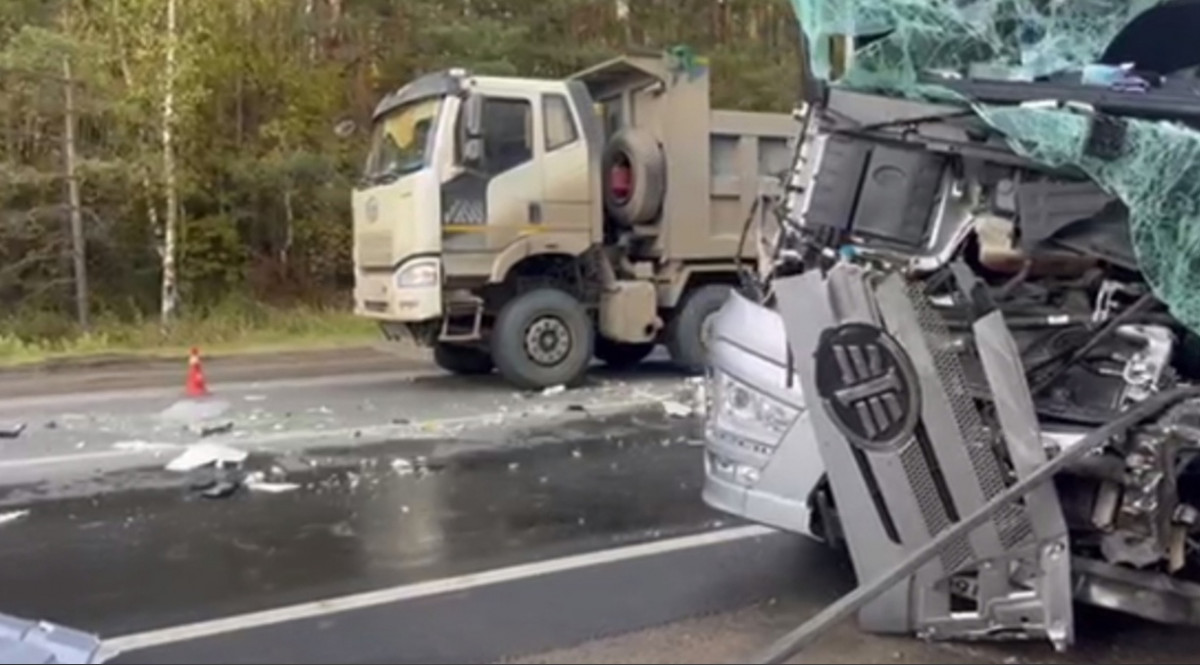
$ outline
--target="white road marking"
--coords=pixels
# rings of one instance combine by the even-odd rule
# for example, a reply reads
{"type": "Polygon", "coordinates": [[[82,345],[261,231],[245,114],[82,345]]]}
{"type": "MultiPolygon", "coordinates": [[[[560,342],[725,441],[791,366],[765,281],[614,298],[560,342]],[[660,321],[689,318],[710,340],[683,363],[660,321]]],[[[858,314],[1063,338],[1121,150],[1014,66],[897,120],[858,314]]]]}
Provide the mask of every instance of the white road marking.
{"type": "Polygon", "coordinates": [[[462,576],[344,596],[157,630],[104,640],[105,653],[123,653],[203,638],[372,607],[459,592],[505,583],[726,543],[767,536],[778,532],[764,526],[741,527],[578,555],[547,561],[491,570],[462,576]]]}

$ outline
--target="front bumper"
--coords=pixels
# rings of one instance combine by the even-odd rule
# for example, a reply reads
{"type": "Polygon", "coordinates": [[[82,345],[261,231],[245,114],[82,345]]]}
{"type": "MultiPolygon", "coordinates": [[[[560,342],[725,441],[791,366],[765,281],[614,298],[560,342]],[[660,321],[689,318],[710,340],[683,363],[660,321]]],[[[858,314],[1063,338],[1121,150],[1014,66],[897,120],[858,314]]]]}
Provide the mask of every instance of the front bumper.
{"type": "Polygon", "coordinates": [[[356,281],[354,293],[355,313],[360,316],[390,322],[412,323],[440,319],[442,315],[442,288],[438,285],[400,288],[395,285],[395,273],[388,271],[360,271],[356,275],[356,281]]]}
{"type": "Polygon", "coordinates": [[[707,409],[704,501],[713,508],[755,522],[812,537],[809,498],[825,471],[804,398],[797,381],[788,387],[786,340],[782,320],[775,312],[734,294],[714,317],[709,352],[709,392],[715,402],[707,409]],[[728,385],[731,380],[786,410],[793,418],[781,433],[767,434],[757,427],[752,435],[727,416],[719,402],[722,398],[719,384],[728,385]]]}

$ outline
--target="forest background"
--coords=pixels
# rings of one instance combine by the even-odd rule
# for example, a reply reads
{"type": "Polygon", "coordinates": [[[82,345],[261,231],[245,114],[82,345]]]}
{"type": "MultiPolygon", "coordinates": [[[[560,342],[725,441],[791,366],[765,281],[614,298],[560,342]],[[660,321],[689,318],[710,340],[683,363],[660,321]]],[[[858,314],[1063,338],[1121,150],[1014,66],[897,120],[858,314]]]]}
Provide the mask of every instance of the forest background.
{"type": "Polygon", "coordinates": [[[0,4],[0,344],[0,364],[19,364],[56,357],[116,353],[169,353],[197,344],[222,351],[363,343],[376,335],[373,324],[349,315],[352,283],[349,191],[363,160],[370,112],[380,96],[423,73],[453,66],[487,74],[560,77],[633,47],[658,49],[683,44],[711,59],[713,107],[765,111],[790,111],[797,95],[797,26],[788,0],[3,0],[0,4]],[[347,138],[333,129],[349,119],[362,129],[347,138]]]}

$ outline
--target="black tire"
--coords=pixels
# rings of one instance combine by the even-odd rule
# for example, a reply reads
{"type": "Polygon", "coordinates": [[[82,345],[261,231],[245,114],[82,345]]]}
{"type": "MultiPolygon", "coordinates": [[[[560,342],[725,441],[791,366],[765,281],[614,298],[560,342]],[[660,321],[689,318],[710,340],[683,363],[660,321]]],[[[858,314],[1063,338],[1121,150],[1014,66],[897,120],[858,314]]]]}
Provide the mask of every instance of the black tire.
{"type": "Polygon", "coordinates": [[[625,369],[636,365],[643,361],[654,349],[656,345],[652,342],[646,343],[625,343],[613,341],[598,335],[595,340],[595,348],[594,353],[595,357],[614,369],[625,369]]]}
{"type": "Polygon", "coordinates": [[[439,343],[434,346],[433,354],[435,363],[443,369],[454,374],[467,375],[482,375],[492,373],[494,365],[489,354],[484,350],[471,347],[439,343]]]}
{"type": "Polygon", "coordinates": [[[605,208],[613,218],[627,226],[652,222],[657,218],[665,198],[666,180],[666,162],[661,147],[652,135],[643,130],[629,128],[617,132],[606,145],[602,158],[603,190],[605,208]],[[619,160],[629,166],[632,188],[628,196],[623,198],[616,196],[610,180],[613,167],[619,160]]]}
{"type": "Polygon", "coordinates": [[[708,285],[699,288],[685,296],[682,306],[678,309],[668,325],[667,334],[667,347],[674,364],[683,371],[694,374],[703,373],[707,363],[707,354],[703,337],[706,320],[722,306],[733,290],[729,285],[708,285]]]}
{"type": "Polygon", "coordinates": [[[574,385],[582,380],[592,357],[594,340],[593,324],[584,306],[570,294],[556,288],[539,288],[519,295],[502,308],[495,320],[491,335],[492,358],[501,374],[511,383],[523,389],[539,389],[559,385],[574,385]]]}

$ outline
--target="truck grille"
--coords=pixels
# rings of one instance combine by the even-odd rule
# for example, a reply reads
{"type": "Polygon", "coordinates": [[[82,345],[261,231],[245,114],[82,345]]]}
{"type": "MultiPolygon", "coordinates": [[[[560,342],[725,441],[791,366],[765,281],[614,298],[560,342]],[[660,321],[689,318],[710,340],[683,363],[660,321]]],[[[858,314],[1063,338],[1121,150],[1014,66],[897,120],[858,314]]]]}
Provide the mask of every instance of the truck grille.
{"type": "MultiPolygon", "coordinates": [[[[1007,486],[1004,472],[992,449],[991,438],[984,425],[973,396],[968,390],[961,359],[952,344],[953,340],[941,315],[936,312],[918,283],[909,283],[906,288],[908,297],[913,306],[928,347],[933,355],[936,372],[947,394],[970,461],[986,500],[991,499],[1005,490],[1007,486]]],[[[1032,525],[1023,510],[1015,504],[1009,504],[997,513],[994,522],[1004,547],[1012,549],[1033,536],[1032,525]]]]}

